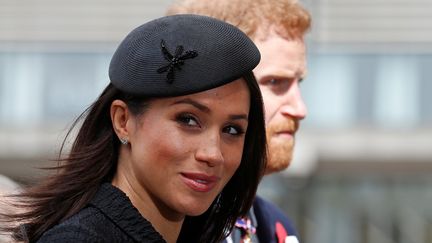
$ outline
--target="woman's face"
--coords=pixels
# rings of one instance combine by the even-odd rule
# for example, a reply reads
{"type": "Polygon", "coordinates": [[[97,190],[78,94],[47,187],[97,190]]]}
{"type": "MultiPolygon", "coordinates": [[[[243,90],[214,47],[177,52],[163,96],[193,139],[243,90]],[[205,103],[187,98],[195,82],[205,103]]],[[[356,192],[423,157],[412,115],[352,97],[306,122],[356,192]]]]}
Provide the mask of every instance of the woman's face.
{"type": "Polygon", "coordinates": [[[250,104],[249,91],[244,80],[239,80],[217,88],[194,94],[177,97],[156,99],[150,102],[149,108],[141,115],[133,118],[128,121],[127,125],[130,150],[126,161],[119,162],[129,164],[118,169],[127,168],[123,173],[127,174],[128,180],[139,197],[148,203],[153,203],[155,207],[171,216],[182,216],[186,215],[195,216],[204,213],[222,190],[240,165],[248,122],[248,116],[250,104]]]}

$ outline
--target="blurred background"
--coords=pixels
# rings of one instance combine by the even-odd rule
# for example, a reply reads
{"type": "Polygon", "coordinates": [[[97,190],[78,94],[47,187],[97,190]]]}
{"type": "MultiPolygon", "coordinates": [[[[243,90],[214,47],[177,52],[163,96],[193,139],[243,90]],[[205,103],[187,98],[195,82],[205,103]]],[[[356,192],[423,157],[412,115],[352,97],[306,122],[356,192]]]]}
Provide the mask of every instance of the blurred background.
{"type": "MultiPolygon", "coordinates": [[[[313,17],[313,29],[307,36],[308,50],[308,76],[302,84],[302,91],[310,112],[298,134],[295,157],[291,167],[282,173],[264,178],[259,194],[275,202],[294,220],[303,243],[432,243],[432,0],[302,0],[313,17]]],[[[0,0],[0,173],[22,184],[31,184],[44,174],[38,167],[50,165],[68,128],[72,122],[99,94],[108,83],[108,63],[119,41],[133,28],[149,20],[163,15],[171,0],[37,0],[0,0]]]]}

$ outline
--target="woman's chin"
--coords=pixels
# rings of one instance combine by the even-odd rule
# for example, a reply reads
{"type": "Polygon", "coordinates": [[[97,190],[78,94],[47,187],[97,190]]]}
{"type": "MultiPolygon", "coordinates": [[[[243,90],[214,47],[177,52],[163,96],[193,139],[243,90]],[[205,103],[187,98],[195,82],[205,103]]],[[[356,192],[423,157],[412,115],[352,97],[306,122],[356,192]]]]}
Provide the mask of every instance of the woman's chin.
{"type": "Polygon", "coordinates": [[[203,214],[210,208],[211,204],[211,201],[210,203],[204,202],[196,202],[194,203],[189,203],[184,206],[184,209],[185,215],[190,216],[198,216],[203,214]]]}

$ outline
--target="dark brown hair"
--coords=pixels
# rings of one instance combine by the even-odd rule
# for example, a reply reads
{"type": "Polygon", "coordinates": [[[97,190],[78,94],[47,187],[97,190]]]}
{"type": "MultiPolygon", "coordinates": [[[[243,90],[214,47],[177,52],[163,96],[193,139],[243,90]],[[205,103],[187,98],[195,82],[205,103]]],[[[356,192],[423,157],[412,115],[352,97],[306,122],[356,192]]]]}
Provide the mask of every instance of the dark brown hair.
{"type": "MultiPolygon", "coordinates": [[[[94,196],[102,183],[111,181],[117,168],[118,152],[120,143],[112,127],[110,112],[111,103],[116,99],[120,99],[126,102],[130,111],[135,115],[145,112],[149,99],[125,94],[109,84],[97,100],[76,119],[63,142],[59,155],[59,165],[52,168],[56,173],[46,178],[39,184],[29,188],[14,198],[22,212],[10,215],[1,215],[1,222],[21,222],[20,226],[2,226],[3,230],[11,232],[16,240],[33,242],[40,238],[44,232],[80,211],[94,196]],[[69,152],[65,158],[61,158],[65,144],[75,128],[82,121],[81,126],[69,152]]],[[[264,118],[261,94],[252,73],[244,76],[250,91],[250,101],[249,124],[246,133],[244,149],[241,164],[236,172],[218,197],[203,215],[196,217],[186,217],[178,242],[217,242],[225,237],[228,232],[233,226],[237,217],[246,214],[253,201],[258,184],[264,172],[266,157],[266,144],[264,118]]]]}
{"type": "Polygon", "coordinates": [[[138,105],[146,103],[123,93],[109,84],[97,100],[76,119],[69,130],[62,144],[59,154],[58,165],[47,169],[56,170],[54,174],[46,178],[37,185],[29,188],[15,197],[15,202],[22,213],[11,215],[5,220],[22,222],[26,224],[8,230],[12,232],[16,240],[33,242],[37,240],[45,231],[76,213],[86,205],[95,194],[101,183],[112,180],[117,164],[119,142],[113,130],[110,115],[110,106],[113,100],[118,99],[124,100],[132,112],[139,110],[138,105]],[[62,153],[70,136],[82,120],[82,124],[67,156],[62,159],[62,153]]]}

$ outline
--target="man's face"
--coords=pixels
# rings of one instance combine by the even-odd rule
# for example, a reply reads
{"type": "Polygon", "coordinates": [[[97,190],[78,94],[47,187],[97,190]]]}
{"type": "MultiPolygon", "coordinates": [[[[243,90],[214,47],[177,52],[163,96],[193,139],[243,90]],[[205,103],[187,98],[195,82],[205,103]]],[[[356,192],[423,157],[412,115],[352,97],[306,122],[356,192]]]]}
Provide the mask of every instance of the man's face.
{"type": "Polygon", "coordinates": [[[288,39],[283,37],[271,30],[264,38],[255,38],[255,42],[261,53],[261,60],[258,66],[253,70],[258,82],[263,96],[265,109],[265,116],[267,132],[267,140],[269,148],[269,159],[266,170],[266,174],[282,170],[286,168],[290,163],[293,153],[295,133],[299,127],[299,121],[306,117],[307,109],[301,95],[299,84],[306,74],[306,53],[304,41],[301,39],[288,39]]]}

